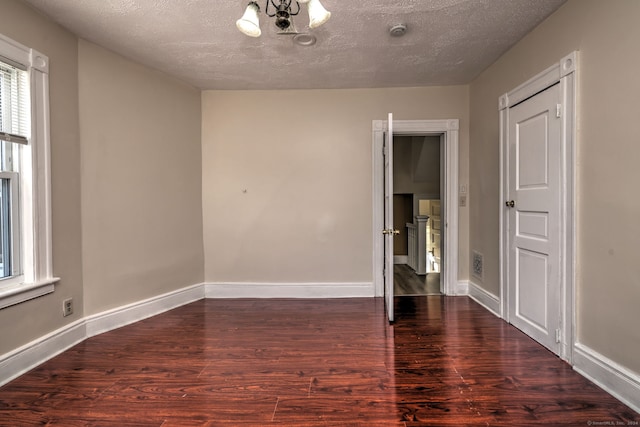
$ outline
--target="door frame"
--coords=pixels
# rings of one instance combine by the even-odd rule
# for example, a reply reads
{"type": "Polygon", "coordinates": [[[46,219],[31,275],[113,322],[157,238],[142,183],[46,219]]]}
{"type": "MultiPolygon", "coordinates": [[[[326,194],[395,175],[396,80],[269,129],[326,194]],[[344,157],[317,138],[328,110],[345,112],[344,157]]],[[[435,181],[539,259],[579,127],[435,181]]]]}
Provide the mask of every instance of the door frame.
{"type": "Polygon", "coordinates": [[[575,150],[576,122],[576,97],[578,58],[577,51],[574,51],[544,71],[500,97],[498,104],[500,119],[500,203],[501,207],[499,249],[500,257],[500,313],[502,318],[509,322],[508,306],[510,297],[508,282],[509,275],[508,218],[508,210],[504,205],[508,192],[508,144],[509,108],[531,97],[555,84],[560,83],[561,101],[560,114],[561,118],[560,203],[560,262],[561,328],[560,358],[572,364],[575,338],[575,261],[576,234],[575,223],[575,174],[576,154],[575,150]]]}
{"type": "MultiPolygon", "coordinates": [[[[458,206],[457,202],[459,167],[459,119],[448,119],[446,120],[393,120],[393,135],[441,135],[444,139],[444,162],[442,166],[445,179],[441,196],[443,211],[443,223],[444,227],[442,247],[444,262],[441,269],[441,278],[444,295],[466,295],[466,288],[458,283],[458,206]]],[[[373,253],[372,257],[374,288],[375,296],[379,297],[384,296],[384,280],[383,276],[384,254],[384,244],[382,231],[384,227],[384,194],[383,189],[384,179],[384,166],[383,153],[384,135],[387,130],[387,120],[373,120],[372,125],[372,160],[373,192],[372,196],[373,208],[373,225],[372,229],[373,253]]]]}

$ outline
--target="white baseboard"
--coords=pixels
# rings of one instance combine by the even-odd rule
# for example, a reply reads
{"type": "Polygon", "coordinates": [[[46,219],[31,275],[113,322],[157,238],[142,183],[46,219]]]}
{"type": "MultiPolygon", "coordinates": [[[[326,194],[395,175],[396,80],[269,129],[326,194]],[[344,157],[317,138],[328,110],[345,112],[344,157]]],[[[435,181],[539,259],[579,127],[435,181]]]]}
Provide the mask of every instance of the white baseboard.
{"type": "Polygon", "coordinates": [[[408,255],[394,255],[393,259],[393,263],[396,264],[408,264],[408,255]]]}
{"type": "Polygon", "coordinates": [[[52,332],[10,352],[0,356],[0,387],[37,366],[61,353],[71,347],[83,341],[86,337],[86,331],[84,319],[81,319],[52,332]]]}
{"type": "Polygon", "coordinates": [[[582,375],[640,414],[640,375],[620,365],[581,343],[576,343],[574,347],[573,360],[575,370],[582,375]]]}
{"type": "Polygon", "coordinates": [[[172,309],[204,298],[204,288],[203,284],[198,284],[161,295],[93,315],[85,318],[86,325],[87,337],[90,337],[125,326],[132,323],[145,319],[172,309]]]}
{"type": "Polygon", "coordinates": [[[258,283],[239,282],[235,283],[207,283],[205,286],[205,298],[341,298],[364,297],[374,297],[375,293],[374,286],[372,282],[354,283],[258,283]]]}
{"type": "Polygon", "coordinates": [[[92,336],[127,325],[177,307],[204,298],[204,284],[198,284],[139,302],[84,318],[74,322],[37,339],[17,349],[0,356],[0,386],[5,384],[75,345],[92,336]]]}
{"type": "Polygon", "coordinates": [[[495,315],[501,318],[500,311],[500,299],[495,295],[487,291],[478,285],[469,280],[468,295],[469,297],[495,315]]]}
{"type": "Polygon", "coordinates": [[[465,280],[460,280],[455,284],[454,295],[452,296],[463,296],[468,295],[469,282],[465,280]]]}

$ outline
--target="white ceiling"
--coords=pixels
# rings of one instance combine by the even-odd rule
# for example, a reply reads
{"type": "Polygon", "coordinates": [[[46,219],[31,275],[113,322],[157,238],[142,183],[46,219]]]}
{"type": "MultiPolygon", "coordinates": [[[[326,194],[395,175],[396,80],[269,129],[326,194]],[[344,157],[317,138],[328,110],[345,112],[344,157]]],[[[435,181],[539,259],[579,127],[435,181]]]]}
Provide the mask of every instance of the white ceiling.
{"type": "MultiPolygon", "coordinates": [[[[400,87],[467,84],[502,54],[567,0],[322,0],[323,4],[333,15],[325,25],[310,31],[318,38],[315,46],[305,47],[294,44],[291,36],[277,35],[273,19],[261,14],[262,37],[249,38],[236,29],[235,22],[243,13],[248,0],[24,0],[79,36],[149,66],[165,72],[202,89],[267,89],[400,87]],[[389,36],[388,29],[399,22],[408,26],[406,36],[399,38],[389,36]]],[[[293,20],[299,32],[308,32],[308,17],[304,5],[303,12],[293,20]]],[[[263,12],[265,0],[259,0],[263,12]]]]}

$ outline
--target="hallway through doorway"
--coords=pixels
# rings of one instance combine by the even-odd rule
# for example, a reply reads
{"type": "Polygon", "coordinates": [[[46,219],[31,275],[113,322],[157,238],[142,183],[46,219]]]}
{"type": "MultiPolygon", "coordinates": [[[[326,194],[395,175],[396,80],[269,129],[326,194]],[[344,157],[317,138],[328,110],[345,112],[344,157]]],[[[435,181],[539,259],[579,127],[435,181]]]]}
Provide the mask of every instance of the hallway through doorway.
{"type": "Polygon", "coordinates": [[[432,295],[441,295],[440,288],[440,273],[428,273],[423,275],[419,275],[406,264],[394,264],[394,290],[395,296],[409,296],[432,295]]]}

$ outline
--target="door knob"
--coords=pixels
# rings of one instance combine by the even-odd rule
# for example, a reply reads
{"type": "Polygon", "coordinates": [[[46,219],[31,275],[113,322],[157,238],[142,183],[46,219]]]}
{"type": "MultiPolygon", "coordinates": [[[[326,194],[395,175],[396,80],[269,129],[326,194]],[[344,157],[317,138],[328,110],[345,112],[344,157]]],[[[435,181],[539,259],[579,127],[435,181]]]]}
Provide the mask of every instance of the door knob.
{"type": "Polygon", "coordinates": [[[514,200],[510,200],[505,202],[507,207],[511,208],[515,207],[515,202],[514,200]]]}
{"type": "Polygon", "coordinates": [[[382,232],[383,234],[388,235],[399,235],[400,233],[400,231],[396,229],[384,229],[382,232]]]}

